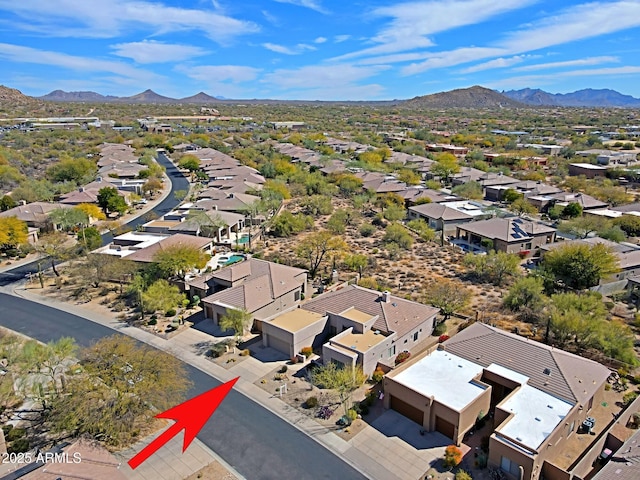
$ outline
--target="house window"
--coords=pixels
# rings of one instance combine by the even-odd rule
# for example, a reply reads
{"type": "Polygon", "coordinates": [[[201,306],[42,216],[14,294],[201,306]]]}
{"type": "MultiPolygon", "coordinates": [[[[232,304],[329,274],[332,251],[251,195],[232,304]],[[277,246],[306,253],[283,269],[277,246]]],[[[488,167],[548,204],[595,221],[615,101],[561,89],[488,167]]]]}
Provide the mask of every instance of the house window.
{"type": "Polygon", "coordinates": [[[294,294],[294,299],[295,301],[299,301],[301,297],[300,293],[302,292],[299,291],[295,291],[294,294]]]}
{"type": "Polygon", "coordinates": [[[532,243],[530,242],[528,242],[525,247],[527,250],[531,250],[532,246],[532,243]]]}
{"type": "Polygon", "coordinates": [[[413,336],[413,340],[414,342],[418,340],[419,332],[415,332],[413,336]]]}
{"type": "Polygon", "coordinates": [[[501,459],[501,464],[500,466],[502,470],[513,475],[517,477],[515,478],[519,478],[519,465],[516,463],[510,460],[509,458],[502,456],[501,459]]]}
{"type": "Polygon", "coordinates": [[[388,349],[388,357],[393,357],[391,356],[395,355],[396,350],[396,346],[394,345],[388,349]]]}

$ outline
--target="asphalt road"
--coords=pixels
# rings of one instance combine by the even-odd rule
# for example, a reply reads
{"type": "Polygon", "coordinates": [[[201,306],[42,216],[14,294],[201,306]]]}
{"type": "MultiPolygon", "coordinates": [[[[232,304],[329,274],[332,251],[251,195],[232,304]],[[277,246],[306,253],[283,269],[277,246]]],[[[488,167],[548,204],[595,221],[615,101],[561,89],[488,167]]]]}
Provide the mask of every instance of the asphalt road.
{"type": "MultiPolygon", "coordinates": [[[[175,198],[174,192],[180,190],[190,190],[189,182],[184,176],[163,153],[158,153],[158,163],[164,167],[172,185],[169,195],[151,210],[159,216],[163,215],[174,209],[181,202],[175,198]]],[[[30,274],[35,274],[38,270],[38,261],[33,261],[0,274],[0,287],[5,286],[25,278],[30,274]]],[[[146,222],[144,215],[125,224],[133,229],[146,222]]],[[[109,231],[102,235],[102,245],[106,245],[112,241],[113,237],[109,231]]],[[[51,266],[47,263],[43,263],[43,269],[51,266]]]]}
{"type": "MultiPolygon", "coordinates": [[[[252,400],[233,390],[228,396],[197,437],[249,480],[286,479],[306,480],[333,479],[345,480],[366,478],[330,451],[252,400]]],[[[63,336],[73,336],[80,346],[86,346],[100,338],[115,334],[112,330],[83,318],[21,298],[0,293],[0,325],[45,342],[58,339],[63,336]]],[[[217,386],[221,383],[197,369],[187,365],[188,376],[194,385],[188,393],[189,398],[217,386]]]]}

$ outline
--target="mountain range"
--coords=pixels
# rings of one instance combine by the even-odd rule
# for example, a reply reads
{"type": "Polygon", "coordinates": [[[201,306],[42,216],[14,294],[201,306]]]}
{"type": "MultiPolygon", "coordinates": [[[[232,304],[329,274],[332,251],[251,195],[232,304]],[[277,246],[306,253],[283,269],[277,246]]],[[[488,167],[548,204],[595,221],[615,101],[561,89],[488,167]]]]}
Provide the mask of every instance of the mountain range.
{"type": "Polygon", "coordinates": [[[420,96],[407,100],[335,102],[252,99],[232,100],[221,97],[215,97],[202,92],[195,95],[179,99],[162,96],[149,89],[136,95],[125,97],[107,96],[91,91],[68,92],[57,90],[40,97],[30,97],[23,94],[18,90],[0,86],[0,104],[11,105],[36,104],[40,101],[62,102],[111,103],[147,104],[197,104],[201,105],[237,102],[245,103],[315,105],[326,104],[346,104],[366,106],[400,106],[410,108],[443,109],[454,108],[520,108],[553,106],[568,107],[615,107],[636,108],[640,107],[640,99],[608,89],[587,89],[565,94],[554,94],[538,89],[525,89],[500,92],[479,86],[420,96]]]}
{"type": "Polygon", "coordinates": [[[629,95],[624,95],[614,90],[608,89],[585,89],[565,94],[552,94],[539,89],[534,89],[526,88],[519,90],[502,91],[502,94],[512,99],[525,104],[535,106],[554,106],[577,107],[624,107],[629,108],[640,107],[640,100],[629,95]]]}

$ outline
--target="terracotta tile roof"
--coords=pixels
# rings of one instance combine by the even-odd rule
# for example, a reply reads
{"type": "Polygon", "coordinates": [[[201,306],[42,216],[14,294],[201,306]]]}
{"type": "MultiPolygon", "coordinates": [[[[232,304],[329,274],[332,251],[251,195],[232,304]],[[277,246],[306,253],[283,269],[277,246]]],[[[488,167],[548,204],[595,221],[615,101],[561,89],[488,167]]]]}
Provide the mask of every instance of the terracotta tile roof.
{"type": "Polygon", "coordinates": [[[549,346],[481,323],[475,323],[445,342],[444,346],[447,351],[480,365],[486,367],[494,363],[529,377],[529,385],[569,401],[585,404],[602,385],[610,374],[609,368],[590,360],[549,346]]]}
{"type": "Polygon", "coordinates": [[[351,307],[372,316],[378,316],[373,328],[387,333],[394,332],[400,337],[406,334],[438,313],[438,309],[434,307],[392,296],[389,302],[384,302],[380,292],[356,286],[352,284],[342,289],[321,295],[303,304],[302,308],[322,314],[333,313],[337,314],[346,310],[351,307]]]}
{"type": "Polygon", "coordinates": [[[149,263],[153,261],[155,254],[160,251],[167,248],[180,245],[186,245],[201,249],[212,243],[214,239],[183,234],[178,233],[164,239],[146,248],[141,249],[127,256],[127,260],[149,263]]]}

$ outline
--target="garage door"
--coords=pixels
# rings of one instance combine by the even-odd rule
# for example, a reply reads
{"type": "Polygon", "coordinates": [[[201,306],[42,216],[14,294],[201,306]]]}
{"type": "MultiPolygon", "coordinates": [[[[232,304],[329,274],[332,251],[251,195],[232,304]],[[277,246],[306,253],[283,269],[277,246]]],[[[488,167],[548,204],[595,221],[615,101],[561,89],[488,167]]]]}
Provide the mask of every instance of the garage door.
{"type": "Polygon", "coordinates": [[[390,401],[390,407],[394,410],[406,417],[422,426],[423,422],[424,415],[422,411],[406,402],[396,397],[391,396],[390,401]]]}
{"type": "Polygon", "coordinates": [[[290,351],[290,347],[288,342],[271,335],[269,335],[268,340],[269,347],[270,347],[281,352],[288,356],[291,356],[290,351]]]}
{"type": "Polygon", "coordinates": [[[455,425],[445,420],[440,417],[436,416],[435,429],[449,438],[453,440],[455,429],[455,425]]]}

